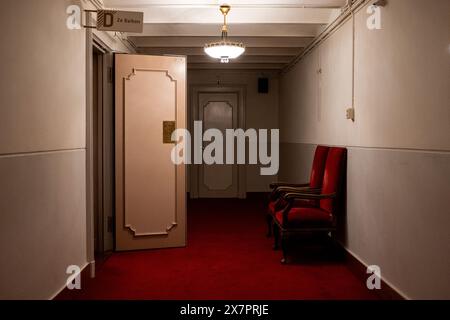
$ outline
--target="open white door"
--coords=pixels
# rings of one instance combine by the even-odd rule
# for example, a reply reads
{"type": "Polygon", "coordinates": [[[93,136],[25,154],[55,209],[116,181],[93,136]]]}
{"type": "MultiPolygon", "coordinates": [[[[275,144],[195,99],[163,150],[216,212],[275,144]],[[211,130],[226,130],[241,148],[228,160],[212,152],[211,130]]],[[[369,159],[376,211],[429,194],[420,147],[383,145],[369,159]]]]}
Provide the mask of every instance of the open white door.
{"type": "Polygon", "coordinates": [[[172,164],[171,153],[174,144],[170,142],[170,134],[174,128],[186,128],[186,57],[116,54],[115,90],[116,138],[116,251],[186,246],[186,209],[185,166],[172,164]]]}

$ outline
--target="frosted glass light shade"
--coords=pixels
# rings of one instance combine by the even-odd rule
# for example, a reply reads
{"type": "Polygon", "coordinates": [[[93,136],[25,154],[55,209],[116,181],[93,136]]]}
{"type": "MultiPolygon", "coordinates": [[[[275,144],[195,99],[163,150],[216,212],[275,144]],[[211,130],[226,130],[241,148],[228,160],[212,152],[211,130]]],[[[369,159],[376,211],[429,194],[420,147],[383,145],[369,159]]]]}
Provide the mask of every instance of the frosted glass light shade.
{"type": "Polygon", "coordinates": [[[206,45],[204,49],[205,53],[209,56],[216,59],[220,59],[224,62],[228,62],[228,59],[235,59],[241,55],[245,52],[245,48],[242,43],[232,42],[217,42],[215,43],[211,43],[206,45]]]}

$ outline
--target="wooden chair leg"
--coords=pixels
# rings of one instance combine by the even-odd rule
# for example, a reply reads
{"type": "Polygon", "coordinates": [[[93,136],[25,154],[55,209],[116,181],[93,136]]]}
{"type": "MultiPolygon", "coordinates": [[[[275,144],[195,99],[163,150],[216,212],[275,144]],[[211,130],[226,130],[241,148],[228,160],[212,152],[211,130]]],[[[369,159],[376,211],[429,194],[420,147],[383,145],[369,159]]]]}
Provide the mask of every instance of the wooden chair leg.
{"type": "Polygon", "coordinates": [[[266,218],[267,220],[267,226],[268,228],[267,237],[269,237],[269,239],[272,235],[272,231],[273,227],[272,223],[273,223],[271,214],[267,214],[266,218]]]}
{"type": "Polygon", "coordinates": [[[287,262],[287,234],[284,232],[282,232],[281,235],[281,241],[282,257],[281,262],[282,264],[286,264],[287,262]]]}
{"type": "Polygon", "coordinates": [[[279,238],[280,232],[278,227],[276,223],[272,223],[274,239],[273,249],[276,250],[280,249],[279,248],[279,238]]]}

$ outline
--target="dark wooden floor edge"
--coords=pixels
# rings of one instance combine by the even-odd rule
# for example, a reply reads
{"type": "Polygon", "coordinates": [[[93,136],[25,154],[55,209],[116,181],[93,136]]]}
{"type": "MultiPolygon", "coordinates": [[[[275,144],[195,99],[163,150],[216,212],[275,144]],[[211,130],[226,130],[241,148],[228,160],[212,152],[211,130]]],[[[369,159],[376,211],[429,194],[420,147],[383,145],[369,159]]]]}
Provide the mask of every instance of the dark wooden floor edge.
{"type": "MultiPolygon", "coordinates": [[[[341,249],[347,263],[347,265],[353,274],[355,275],[365,284],[369,275],[367,272],[367,267],[364,263],[359,260],[342,245],[341,243],[337,242],[337,244],[341,249]]],[[[381,299],[386,300],[408,300],[393,288],[387,283],[386,283],[381,276],[381,289],[374,289],[375,293],[377,293],[381,299]]]]}

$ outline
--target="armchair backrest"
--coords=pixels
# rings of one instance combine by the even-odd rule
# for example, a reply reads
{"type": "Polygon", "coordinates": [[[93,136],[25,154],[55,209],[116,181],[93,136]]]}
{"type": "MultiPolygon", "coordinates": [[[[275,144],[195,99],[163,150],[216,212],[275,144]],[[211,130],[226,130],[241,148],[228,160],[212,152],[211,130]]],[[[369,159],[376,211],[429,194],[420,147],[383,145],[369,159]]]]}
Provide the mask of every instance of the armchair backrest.
{"type": "Polygon", "coordinates": [[[316,147],[316,148],[313,162],[311,171],[310,182],[309,184],[310,188],[320,188],[322,187],[324,171],[328,153],[330,148],[326,146],[320,146],[320,145],[316,147]]]}
{"type": "MultiPolygon", "coordinates": [[[[341,180],[345,174],[347,149],[335,147],[331,147],[328,152],[323,178],[322,189],[322,194],[327,194],[336,193],[339,195],[339,190],[341,180]]],[[[333,199],[325,199],[320,201],[320,207],[330,213],[332,213],[333,209],[333,199]]]]}

